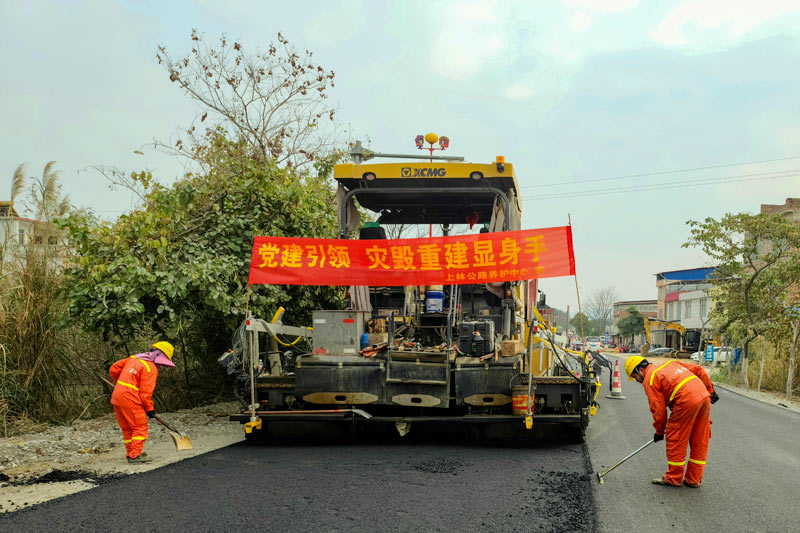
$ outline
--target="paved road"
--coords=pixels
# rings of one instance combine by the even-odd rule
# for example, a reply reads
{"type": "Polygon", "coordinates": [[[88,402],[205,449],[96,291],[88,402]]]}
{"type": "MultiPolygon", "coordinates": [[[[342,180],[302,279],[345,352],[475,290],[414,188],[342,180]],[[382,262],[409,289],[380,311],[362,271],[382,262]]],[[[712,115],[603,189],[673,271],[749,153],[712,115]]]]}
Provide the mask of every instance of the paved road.
{"type": "Polygon", "coordinates": [[[514,447],[466,445],[453,440],[436,441],[346,444],[236,445],[22,511],[0,517],[1,531],[59,531],[82,530],[144,531],[159,530],[216,531],[252,528],[270,531],[588,531],[595,530],[592,474],[583,444],[514,447]]]}
{"type": "Polygon", "coordinates": [[[712,440],[704,484],[700,489],[661,487],[649,483],[666,468],[663,442],[655,444],[610,474],[601,487],[592,472],[606,468],[652,437],[652,425],[641,385],[623,381],[624,400],[602,400],[602,408],[589,427],[587,445],[545,444],[530,448],[463,444],[459,437],[413,440],[413,433],[400,442],[363,441],[356,445],[340,443],[312,444],[300,442],[256,446],[240,444],[35,507],[0,517],[0,531],[167,530],[217,531],[259,527],[277,531],[621,531],[781,532],[798,530],[800,519],[800,415],[720,390],[721,400],[712,408],[712,440]]]}
{"type": "MultiPolygon", "coordinates": [[[[782,408],[758,402],[719,388],[720,401],[712,407],[712,435],[707,467],[703,484],[699,489],[652,486],[650,480],[663,474],[666,468],[664,441],[652,445],[607,476],[604,484],[596,487],[599,522],[602,531],[627,531],[782,532],[800,531],[800,415],[782,408]]],[[[587,440],[592,462],[596,470],[604,470],[653,437],[652,420],[642,386],[623,377],[624,400],[604,400],[598,416],[590,424],[587,440]]]]}

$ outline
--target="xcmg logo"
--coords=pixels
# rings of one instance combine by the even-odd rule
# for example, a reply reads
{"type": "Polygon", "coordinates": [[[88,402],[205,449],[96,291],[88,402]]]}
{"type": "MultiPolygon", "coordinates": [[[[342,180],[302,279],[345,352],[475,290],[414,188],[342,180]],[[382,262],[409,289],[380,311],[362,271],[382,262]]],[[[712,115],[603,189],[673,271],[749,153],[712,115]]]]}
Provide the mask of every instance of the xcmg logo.
{"type": "Polygon", "coordinates": [[[401,167],[401,177],[442,177],[446,176],[446,168],[421,168],[401,167]]]}

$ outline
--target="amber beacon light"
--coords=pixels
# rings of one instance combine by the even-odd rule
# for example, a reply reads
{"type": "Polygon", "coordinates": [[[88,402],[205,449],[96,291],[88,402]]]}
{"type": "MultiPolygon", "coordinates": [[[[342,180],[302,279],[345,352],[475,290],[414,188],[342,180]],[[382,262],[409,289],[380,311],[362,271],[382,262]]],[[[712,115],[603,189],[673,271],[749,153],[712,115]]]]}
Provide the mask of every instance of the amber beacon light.
{"type": "Polygon", "coordinates": [[[432,132],[425,135],[417,135],[415,139],[416,147],[421,150],[429,150],[431,157],[431,163],[433,159],[433,151],[438,150],[445,151],[449,146],[449,138],[445,136],[439,136],[432,132]],[[439,147],[437,148],[433,146],[438,142],[439,147]],[[426,142],[431,146],[423,146],[426,142]]]}

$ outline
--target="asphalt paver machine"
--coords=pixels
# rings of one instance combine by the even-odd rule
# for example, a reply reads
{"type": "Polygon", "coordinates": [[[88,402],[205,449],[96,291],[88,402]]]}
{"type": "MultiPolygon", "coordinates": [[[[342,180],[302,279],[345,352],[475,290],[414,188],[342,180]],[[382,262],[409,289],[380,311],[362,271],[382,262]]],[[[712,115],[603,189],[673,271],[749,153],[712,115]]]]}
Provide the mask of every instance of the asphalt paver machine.
{"type": "MultiPolygon", "coordinates": [[[[394,424],[402,436],[417,424],[449,422],[477,427],[488,424],[505,425],[524,437],[532,426],[549,426],[569,437],[582,439],[599,385],[584,359],[555,345],[551,329],[536,311],[537,280],[494,282],[476,279],[475,283],[431,286],[350,287],[347,308],[314,311],[311,327],[284,326],[279,313],[270,319],[250,317],[240,330],[240,342],[219,360],[238,376],[239,390],[249,409],[230,418],[244,424],[247,437],[263,435],[271,422],[341,422],[354,425],[379,423],[394,424]],[[310,339],[311,349],[304,354],[285,350],[287,337],[310,339]]],[[[470,163],[455,157],[405,156],[373,153],[356,144],[351,153],[352,162],[335,165],[341,238],[380,240],[395,236],[400,228],[428,237],[434,227],[445,236],[456,231],[471,233],[520,230],[521,205],[514,167],[501,157],[489,164],[470,163]],[[375,163],[372,157],[402,157],[405,162],[375,163]],[[362,213],[373,221],[361,222],[362,213]]]]}

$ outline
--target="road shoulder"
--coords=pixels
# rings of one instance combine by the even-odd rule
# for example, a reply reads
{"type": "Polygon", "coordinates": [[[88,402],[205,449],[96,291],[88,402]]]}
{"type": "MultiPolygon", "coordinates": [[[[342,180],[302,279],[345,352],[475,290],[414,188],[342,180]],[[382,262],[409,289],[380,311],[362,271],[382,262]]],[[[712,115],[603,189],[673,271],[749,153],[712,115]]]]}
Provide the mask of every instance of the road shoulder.
{"type": "MultiPolygon", "coordinates": [[[[715,386],[751,399],[779,407],[793,412],[800,413],[800,401],[796,400],[790,400],[784,395],[768,391],[758,391],[718,381],[713,379],[714,386],[715,386]]],[[[648,357],[647,359],[652,363],[658,364],[674,359],[658,357],[648,357]]],[[[628,353],[624,354],[609,354],[624,360],[631,356],[641,355],[637,353],[628,353]]],[[[713,369],[703,365],[707,372],[711,375],[713,369]]]]}
{"type": "Polygon", "coordinates": [[[193,450],[176,451],[168,432],[158,424],[151,421],[148,441],[144,449],[154,458],[153,463],[132,465],[126,462],[122,436],[113,414],[89,420],[78,420],[73,425],[54,426],[40,432],[24,434],[0,439],[0,513],[10,512],[95,487],[110,480],[154,469],[224,447],[243,440],[244,433],[240,425],[227,421],[228,414],[241,409],[238,403],[222,403],[162,415],[163,419],[190,436],[193,450]]]}

